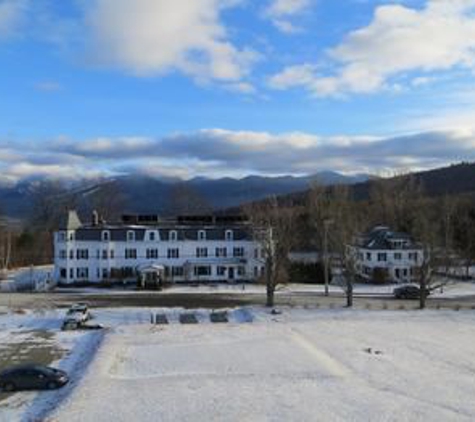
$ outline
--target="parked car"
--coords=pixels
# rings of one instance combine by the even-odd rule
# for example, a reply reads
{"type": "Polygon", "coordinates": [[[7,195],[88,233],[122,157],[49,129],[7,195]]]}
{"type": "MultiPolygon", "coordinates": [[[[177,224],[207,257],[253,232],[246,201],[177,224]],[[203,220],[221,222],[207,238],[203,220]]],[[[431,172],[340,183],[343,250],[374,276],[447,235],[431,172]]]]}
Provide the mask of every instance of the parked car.
{"type": "Polygon", "coordinates": [[[84,322],[91,318],[91,317],[88,306],[86,303],[76,303],[71,306],[67,312],[66,317],[70,317],[73,319],[84,322]]]}
{"type": "Polygon", "coordinates": [[[56,389],[61,387],[68,383],[69,379],[67,373],[61,370],[47,366],[30,364],[31,365],[22,365],[9,368],[0,373],[0,390],[7,392],[19,390],[42,389],[56,389]]]}
{"type": "Polygon", "coordinates": [[[69,318],[66,318],[63,322],[61,329],[64,331],[81,330],[97,330],[102,329],[105,327],[101,324],[91,324],[69,318]]]}
{"type": "MultiPolygon", "coordinates": [[[[393,293],[396,299],[419,299],[421,294],[421,290],[419,286],[411,284],[410,284],[398,287],[396,287],[393,291],[393,293]]],[[[430,291],[426,288],[425,293],[426,297],[430,295],[430,291]]]]}

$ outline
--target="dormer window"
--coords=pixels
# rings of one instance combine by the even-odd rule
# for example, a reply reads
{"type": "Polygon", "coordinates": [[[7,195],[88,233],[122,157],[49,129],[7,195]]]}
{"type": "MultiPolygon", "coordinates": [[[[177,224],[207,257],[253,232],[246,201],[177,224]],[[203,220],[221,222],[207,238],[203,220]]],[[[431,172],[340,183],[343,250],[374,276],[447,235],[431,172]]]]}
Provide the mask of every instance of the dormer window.
{"type": "Polygon", "coordinates": [[[127,240],[128,242],[132,242],[135,241],[135,232],[131,230],[129,231],[127,231],[127,240]]]}
{"type": "Polygon", "coordinates": [[[198,240],[202,241],[206,240],[206,232],[204,230],[200,230],[199,232],[198,230],[198,240]]]}
{"type": "Polygon", "coordinates": [[[233,239],[233,231],[231,230],[227,230],[225,233],[225,240],[228,241],[232,241],[233,239]]]}
{"type": "Polygon", "coordinates": [[[108,231],[103,231],[102,234],[102,241],[106,242],[110,241],[110,232],[108,231]]]}
{"type": "Polygon", "coordinates": [[[170,241],[176,241],[178,236],[177,237],[177,233],[174,229],[173,231],[170,231],[170,233],[169,237],[170,241]]]}

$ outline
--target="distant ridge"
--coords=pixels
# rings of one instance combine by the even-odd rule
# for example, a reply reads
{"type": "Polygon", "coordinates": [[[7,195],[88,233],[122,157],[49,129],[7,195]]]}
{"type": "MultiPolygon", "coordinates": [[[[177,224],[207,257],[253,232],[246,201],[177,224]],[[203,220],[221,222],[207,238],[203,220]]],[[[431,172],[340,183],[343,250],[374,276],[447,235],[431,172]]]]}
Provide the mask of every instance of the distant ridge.
{"type": "MultiPolygon", "coordinates": [[[[353,176],[348,176],[336,172],[326,171],[314,175],[301,177],[291,176],[269,177],[252,175],[239,179],[229,178],[211,179],[203,177],[197,177],[187,181],[169,178],[165,179],[160,179],[144,175],[135,174],[106,179],[78,182],[69,186],[70,191],[81,202],[93,200],[94,196],[100,196],[102,191],[112,188],[116,192],[120,193],[124,200],[124,212],[165,214],[169,211],[170,197],[177,186],[181,186],[191,190],[202,198],[213,210],[238,206],[244,203],[262,199],[271,195],[284,195],[307,190],[315,181],[324,185],[339,184],[355,184],[369,179],[369,175],[361,174],[353,176]]],[[[32,181],[24,181],[13,186],[0,187],[0,211],[10,217],[21,219],[26,217],[30,213],[35,194],[42,181],[37,179],[32,181]]]]}

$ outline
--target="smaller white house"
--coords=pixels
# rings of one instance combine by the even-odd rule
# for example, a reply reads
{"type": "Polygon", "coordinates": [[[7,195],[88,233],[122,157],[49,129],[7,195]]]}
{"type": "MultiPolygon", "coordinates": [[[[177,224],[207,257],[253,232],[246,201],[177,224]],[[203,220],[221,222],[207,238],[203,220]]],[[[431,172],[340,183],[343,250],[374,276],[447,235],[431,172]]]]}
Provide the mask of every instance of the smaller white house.
{"type": "Polygon", "coordinates": [[[356,238],[354,244],[349,247],[349,253],[352,253],[356,262],[355,265],[357,274],[361,279],[369,281],[375,281],[383,279],[389,282],[413,282],[417,276],[417,272],[423,261],[423,249],[407,233],[395,232],[384,226],[377,226],[368,232],[361,235],[356,238]]]}

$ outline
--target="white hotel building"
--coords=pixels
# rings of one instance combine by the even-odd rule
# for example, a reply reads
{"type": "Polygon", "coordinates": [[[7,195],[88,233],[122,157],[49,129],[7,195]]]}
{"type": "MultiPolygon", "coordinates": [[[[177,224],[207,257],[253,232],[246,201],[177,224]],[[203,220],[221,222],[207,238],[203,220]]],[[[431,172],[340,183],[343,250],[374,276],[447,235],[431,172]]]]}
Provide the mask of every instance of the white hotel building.
{"type": "Polygon", "coordinates": [[[60,284],[95,283],[120,281],[129,282],[140,280],[145,284],[158,282],[243,281],[255,281],[264,274],[264,258],[259,242],[255,240],[254,231],[249,223],[238,217],[219,216],[178,218],[174,220],[161,220],[156,216],[124,216],[121,223],[111,224],[100,221],[98,215],[94,212],[90,224],[83,224],[75,211],[69,211],[55,234],[54,242],[55,258],[55,280],[60,284]]]}

